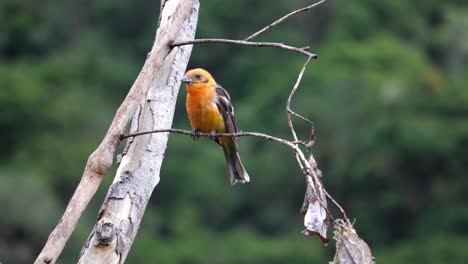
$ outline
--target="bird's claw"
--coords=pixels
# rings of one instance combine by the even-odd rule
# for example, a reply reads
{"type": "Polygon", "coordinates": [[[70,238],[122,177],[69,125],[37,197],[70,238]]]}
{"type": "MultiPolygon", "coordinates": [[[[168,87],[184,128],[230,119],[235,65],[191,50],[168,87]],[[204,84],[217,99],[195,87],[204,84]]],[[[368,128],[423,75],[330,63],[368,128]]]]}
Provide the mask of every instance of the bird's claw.
{"type": "Polygon", "coordinates": [[[198,140],[200,136],[200,134],[199,130],[195,129],[191,131],[191,136],[194,141],[198,140]]]}
{"type": "Polygon", "coordinates": [[[211,140],[215,141],[216,137],[217,136],[215,136],[217,132],[214,130],[210,132],[208,136],[211,140]]]}

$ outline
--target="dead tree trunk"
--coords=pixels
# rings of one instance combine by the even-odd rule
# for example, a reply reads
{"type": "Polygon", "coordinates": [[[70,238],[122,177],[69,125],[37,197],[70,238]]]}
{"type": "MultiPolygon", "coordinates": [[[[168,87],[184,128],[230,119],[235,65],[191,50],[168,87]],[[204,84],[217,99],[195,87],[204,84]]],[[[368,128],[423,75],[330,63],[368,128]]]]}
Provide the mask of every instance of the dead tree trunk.
{"type": "MultiPolygon", "coordinates": [[[[159,174],[169,134],[163,133],[132,138],[128,141],[126,149],[115,177],[99,213],[96,225],[81,251],[79,263],[123,263],[129,251],[137,232],[147,204],[153,190],[160,180],[159,174]]],[[[186,68],[191,52],[192,46],[185,46],[173,49],[165,59],[156,77],[152,82],[146,100],[139,107],[133,119],[131,131],[141,131],[171,127],[177,97],[180,85],[180,80],[186,68]]],[[[198,15],[198,3],[193,0],[193,6],[187,5],[192,10],[179,33],[176,40],[190,40],[194,38],[198,15]]],[[[162,13],[160,27],[157,34],[164,34],[166,30],[174,30],[166,27],[167,23],[176,18],[178,14],[174,12],[179,1],[167,1],[162,13]]]]}

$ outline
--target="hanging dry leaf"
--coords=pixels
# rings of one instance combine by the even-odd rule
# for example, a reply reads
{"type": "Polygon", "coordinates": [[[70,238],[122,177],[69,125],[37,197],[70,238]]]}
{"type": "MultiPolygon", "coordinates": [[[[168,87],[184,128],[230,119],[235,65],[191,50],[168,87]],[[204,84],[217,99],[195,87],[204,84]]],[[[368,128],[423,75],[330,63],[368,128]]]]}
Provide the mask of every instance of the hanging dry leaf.
{"type": "Polygon", "coordinates": [[[334,259],[332,264],[370,264],[374,263],[372,255],[369,247],[365,241],[359,237],[349,221],[344,221],[339,219],[335,225],[335,232],[334,238],[337,242],[337,247],[334,259]]]}
{"type": "Polygon", "coordinates": [[[322,184],[319,178],[307,174],[307,187],[301,213],[305,215],[304,218],[304,223],[305,229],[302,233],[306,235],[315,235],[319,236],[323,243],[327,245],[329,241],[327,237],[327,232],[329,225],[329,220],[326,209],[327,204],[325,195],[322,184]]]}

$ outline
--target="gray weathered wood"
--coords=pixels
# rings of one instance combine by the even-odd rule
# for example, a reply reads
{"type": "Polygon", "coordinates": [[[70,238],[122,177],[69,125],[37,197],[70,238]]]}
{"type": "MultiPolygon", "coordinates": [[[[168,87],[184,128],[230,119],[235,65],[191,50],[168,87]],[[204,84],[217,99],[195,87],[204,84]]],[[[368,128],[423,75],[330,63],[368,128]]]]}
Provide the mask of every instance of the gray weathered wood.
{"type": "Polygon", "coordinates": [[[66,243],[70,237],[77,224],[79,219],[97,190],[103,178],[107,173],[112,164],[116,149],[120,142],[120,137],[124,133],[129,121],[137,110],[145,100],[151,83],[159,73],[163,62],[171,51],[170,43],[174,42],[186,20],[198,7],[198,0],[172,0],[167,2],[162,11],[160,22],[154,43],[150,53],[141,71],[123,102],[118,109],[106,134],[99,146],[89,157],[80,181],[63,215],[57,225],[49,236],[47,241],[34,263],[37,264],[52,264],[56,262],[66,243]]]}
{"type": "MultiPolygon", "coordinates": [[[[126,153],[123,157],[114,179],[99,213],[97,222],[90,236],[86,242],[80,254],[79,263],[123,263],[135,238],[147,204],[153,190],[159,182],[159,174],[168,138],[167,132],[136,137],[131,142],[126,153]]],[[[131,130],[138,131],[167,128],[171,127],[177,97],[181,79],[183,75],[191,53],[192,46],[175,47],[164,61],[156,77],[151,84],[147,99],[140,106],[134,117],[131,130]]],[[[189,40],[194,38],[198,15],[198,3],[195,3],[191,14],[179,32],[177,40],[189,40]]],[[[162,16],[160,28],[164,28],[166,22],[172,18],[165,11],[162,16]]],[[[163,10],[171,10],[177,1],[168,1],[163,10]]]]}

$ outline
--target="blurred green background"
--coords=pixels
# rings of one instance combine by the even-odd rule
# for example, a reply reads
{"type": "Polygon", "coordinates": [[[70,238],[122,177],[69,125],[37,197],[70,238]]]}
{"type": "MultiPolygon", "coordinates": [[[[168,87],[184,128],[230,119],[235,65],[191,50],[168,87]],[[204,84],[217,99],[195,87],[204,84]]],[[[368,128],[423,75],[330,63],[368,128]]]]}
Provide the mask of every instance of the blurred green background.
{"type": "MultiPolygon", "coordinates": [[[[468,176],[468,2],[463,0],[436,1],[370,0],[355,1],[335,0],[293,18],[262,36],[257,40],[279,41],[298,46],[309,45],[320,56],[309,67],[294,102],[294,109],[316,122],[317,142],[313,150],[324,175],[324,183],[329,191],[346,209],[360,235],[369,243],[378,263],[465,263],[468,258],[468,176]]],[[[80,178],[87,158],[103,137],[117,109],[137,75],[152,44],[160,1],[88,0],[1,0],[0,6],[0,262],[5,263],[31,263],[60,217],[80,178]]],[[[301,235],[303,217],[299,214],[304,192],[304,180],[289,149],[257,138],[240,138],[241,155],[252,179],[252,183],[232,188],[229,184],[222,152],[206,138],[194,143],[188,136],[171,135],[161,175],[161,181],[154,192],[135,243],[127,259],[129,263],[325,263],[333,257],[334,244],[323,247],[318,238],[301,235]]],[[[287,96],[305,58],[283,50],[209,44],[194,47],[189,67],[205,67],[231,93],[240,130],[262,132],[289,138],[284,108],[287,96]]],[[[244,38],[285,13],[311,3],[303,0],[277,1],[257,0],[202,1],[197,37],[244,38]]],[[[58,263],[74,263],[94,223],[98,209],[113,178],[115,165],[84,215],[58,263]]],[[[181,89],[173,127],[190,129],[184,108],[185,90],[181,89]]],[[[300,137],[308,136],[309,126],[296,122],[300,137]]]]}

